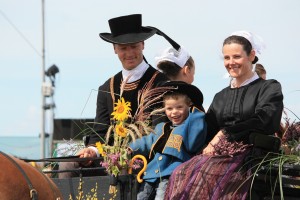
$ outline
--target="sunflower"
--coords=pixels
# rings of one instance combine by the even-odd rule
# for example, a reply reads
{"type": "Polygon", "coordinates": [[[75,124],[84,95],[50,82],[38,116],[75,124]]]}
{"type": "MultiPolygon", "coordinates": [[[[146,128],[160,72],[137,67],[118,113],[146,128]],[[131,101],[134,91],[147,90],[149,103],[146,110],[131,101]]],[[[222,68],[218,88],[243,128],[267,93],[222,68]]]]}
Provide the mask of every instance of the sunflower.
{"type": "Polygon", "coordinates": [[[121,101],[119,98],[117,103],[115,103],[114,112],[113,111],[112,115],[114,119],[119,121],[123,121],[127,119],[129,114],[130,114],[131,108],[130,109],[131,103],[129,102],[125,102],[124,98],[121,98],[121,101]]]}
{"type": "Polygon", "coordinates": [[[121,122],[120,124],[116,125],[115,129],[117,134],[122,137],[126,137],[127,135],[127,130],[123,125],[121,122]]]}
{"type": "Polygon", "coordinates": [[[105,156],[105,154],[103,150],[102,144],[100,142],[96,142],[96,147],[100,155],[103,157],[105,156]]]}

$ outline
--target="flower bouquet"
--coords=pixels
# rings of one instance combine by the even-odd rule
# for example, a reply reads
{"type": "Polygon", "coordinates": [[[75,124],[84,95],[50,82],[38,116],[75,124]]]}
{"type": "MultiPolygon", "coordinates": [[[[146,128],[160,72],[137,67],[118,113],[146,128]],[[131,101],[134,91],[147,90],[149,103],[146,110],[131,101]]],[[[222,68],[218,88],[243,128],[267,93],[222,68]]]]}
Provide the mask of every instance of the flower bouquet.
{"type": "Polygon", "coordinates": [[[104,159],[100,164],[105,167],[108,174],[111,175],[111,179],[110,184],[109,193],[112,194],[116,193],[117,177],[121,174],[126,174],[129,167],[129,162],[131,158],[131,153],[129,148],[128,150],[128,144],[134,137],[130,138],[132,133],[127,127],[126,122],[131,115],[130,113],[131,109],[130,106],[130,102],[126,102],[122,97],[117,103],[115,103],[114,111],[112,114],[114,123],[109,127],[106,137],[106,141],[104,145],[99,142],[95,144],[100,154],[104,159]],[[109,141],[112,135],[113,139],[113,145],[109,145],[109,141]]]}
{"type": "Polygon", "coordinates": [[[130,152],[127,147],[130,140],[130,138],[126,136],[128,131],[126,127],[125,122],[130,115],[130,102],[125,102],[123,98],[116,103],[116,106],[114,107],[114,111],[112,114],[115,123],[111,125],[108,131],[106,138],[106,144],[101,144],[100,142],[96,143],[99,153],[104,159],[101,163],[102,166],[106,168],[107,173],[115,176],[118,176],[120,172],[127,169],[130,158],[130,152]],[[113,146],[108,145],[109,139],[112,134],[113,136],[113,146]]]}

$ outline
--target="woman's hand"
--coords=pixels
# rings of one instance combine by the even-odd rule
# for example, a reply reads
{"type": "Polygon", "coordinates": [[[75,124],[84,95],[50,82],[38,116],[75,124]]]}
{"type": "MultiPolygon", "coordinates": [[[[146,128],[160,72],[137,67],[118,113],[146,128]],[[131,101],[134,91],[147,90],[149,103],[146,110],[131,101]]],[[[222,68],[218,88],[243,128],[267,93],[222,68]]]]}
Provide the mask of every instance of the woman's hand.
{"type": "Polygon", "coordinates": [[[213,145],[210,143],[203,149],[202,154],[207,155],[213,155],[214,149],[213,145]]]}
{"type": "Polygon", "coordinates": [[[224,133],[220,130],[211,141],[207,146],[208,147],[204,148],[202,154],[207,155],[213,155],[214,151],[215,153],[214,145],[215,145],[220,141],[220,137],[223,137],[224,135],[224,133]]]}

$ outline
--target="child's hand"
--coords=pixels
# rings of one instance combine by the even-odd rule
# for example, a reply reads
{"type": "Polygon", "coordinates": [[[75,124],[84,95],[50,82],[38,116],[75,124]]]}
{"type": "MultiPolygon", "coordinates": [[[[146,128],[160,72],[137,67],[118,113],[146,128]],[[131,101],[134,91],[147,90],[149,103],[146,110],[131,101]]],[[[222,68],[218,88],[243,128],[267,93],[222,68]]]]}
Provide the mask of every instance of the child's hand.
{"type": "Polygon", "coordinates": [[[129,147],[127,147],[127,150],[128,154],[133,154],[133,150],[129,147]]]}

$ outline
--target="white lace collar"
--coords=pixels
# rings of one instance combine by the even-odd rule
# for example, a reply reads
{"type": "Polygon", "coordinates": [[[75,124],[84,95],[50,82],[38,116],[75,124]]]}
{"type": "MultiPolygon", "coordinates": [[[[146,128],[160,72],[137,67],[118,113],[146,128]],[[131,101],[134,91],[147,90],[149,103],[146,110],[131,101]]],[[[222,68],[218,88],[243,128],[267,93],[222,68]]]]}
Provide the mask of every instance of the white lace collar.
{"type": "Polygon", "coordinates": [[[124,70],[122,70],[122,74],[123,80],[127,80],[125,79],[130,76],[129,80],[126,82],[129,83],[139,80],[144,74],[149,67],[149,65],[143,60],[137,67],[131,70],[122,69],[124,70]]]}
{"type": "MultiPolygon", "coordinates": [[[[244,81],[239,87],[245,86],[246,85],[258,79],[259,77],[255,71],[253,75],[251,78],[250,78],[244,81]]],[[[234,77],[231,81],[231,85],[230,83],[231,88],[237,88],[236,84],[236,80],[234,77]]]]}

